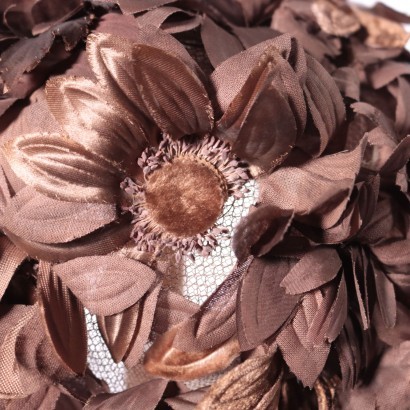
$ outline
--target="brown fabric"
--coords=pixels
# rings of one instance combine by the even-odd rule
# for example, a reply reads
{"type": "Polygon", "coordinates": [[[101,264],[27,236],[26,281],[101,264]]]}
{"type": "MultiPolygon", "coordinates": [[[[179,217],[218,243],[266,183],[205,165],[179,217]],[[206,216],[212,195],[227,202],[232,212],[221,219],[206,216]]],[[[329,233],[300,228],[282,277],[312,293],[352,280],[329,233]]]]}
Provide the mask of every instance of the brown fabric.
{"type": "Polygon", "coordinates": [[[129,307],[139,300],[148,290],[154,281],[156,276],[153,270],[147,266],[139,262],[129,259],[117,256],[108,255],[99,257],[86,257],[73,259],[67,262],[53,266],[53,271],[62,279],[65,284],[91,312],[100,315],[110,315],[115,314],[129,307]],[[117,285],[113,289],[113,281],[117,285]]]}
{"type": "Polygon", "coordinates": [[[49,263],[44,262],[40,262],[38,277],[38,283],[39,303],[42,316],[45,321],[45,326],[56,350],[58,354],[66,365],[77,374],[83,374],[86,368],[87,344],[84,309],[80,302],[76,299],[71,291],[62,283],[60,278],[52,271],[49,263]]]}
{"type": "Polygon", "coordinates": [[[16,270],[26,258],[27,254],[23,251],[15,246],[9,239],[5,237],[0,237],[0,273],[1,271],[0,280],[0,300],[1,300],[8,286],[10,281],[16,270]]]}
{"type": "Polygon", "coordinates": [[[219,215],[226,198],[224,182],[218,174],[218,170],[189,158],[175,159],[171,164],[167,164],[156,171],[148,178],[145,196],[146,206],[155,223],[159,224],[166,231],[181,237],[190,237],[205,231],[213,226],[219,215]]]}
{"type": "Polygon", "coordinates": [[[312,409],[371,407],[405,407],[410,288],[410,231],[408,166],[410,147],[409,53],[402,48],[409,37],[399,23],[409,18],[380,5],[372,10],[355,7],[345,0],[180,0],[170,7],[167,1],[110,0],[81,2],[69,0],[59,8],[50,0],[24,0],[17,5],[8,0],[0,4],[0,80],[1,118],[0,237],[0,408],[163,408],[166,401],[177,408],[312,409]],[[241,204],[255,202],[248,216],[241,204]],[[186,300],[205,301],[201,306],[186,300]]]}

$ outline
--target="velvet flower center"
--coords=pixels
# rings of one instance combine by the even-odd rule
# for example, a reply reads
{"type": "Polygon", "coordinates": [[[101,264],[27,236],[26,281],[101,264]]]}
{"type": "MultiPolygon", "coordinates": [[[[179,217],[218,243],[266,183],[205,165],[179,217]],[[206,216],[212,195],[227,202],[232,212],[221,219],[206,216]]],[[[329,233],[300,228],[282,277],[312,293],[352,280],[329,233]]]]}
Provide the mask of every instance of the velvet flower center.
{"type": "Polygon", "coordinates": [[[219,176],[218,170],[205,161],[201,162],[195,157],[179,157],[154,172],[147,181],[145,194],[146,206],[153,220],[165,230],[170,233],[182,237],[190,237],[205,231],[213,226],[221,212],[227,195],[223,177],[219,176]]]}
{"type": "Polygon", "coordinates": [[[207,256],[217,244],[217,236],[228,233],[226,229],[217,225],[217,221],[222,212],[225,202],[229,196],[242,197],[243,184],[249,179],[246,167],[231,154],[227,144],[213,137],[196,140],[191,138],[175,141],[166,136],[158,148],[150,148],[143,152],[138,162],[144,173],[144,181],[140,182],[127,177],[122,184],[123,190],[131,197],[132,205],[124,209],[133,213],[134,228],[132,235],[140,250],[159,253],[165,247],[170,247],[180,255],[186,254],[192,257],[196,252],[207,256]]]}

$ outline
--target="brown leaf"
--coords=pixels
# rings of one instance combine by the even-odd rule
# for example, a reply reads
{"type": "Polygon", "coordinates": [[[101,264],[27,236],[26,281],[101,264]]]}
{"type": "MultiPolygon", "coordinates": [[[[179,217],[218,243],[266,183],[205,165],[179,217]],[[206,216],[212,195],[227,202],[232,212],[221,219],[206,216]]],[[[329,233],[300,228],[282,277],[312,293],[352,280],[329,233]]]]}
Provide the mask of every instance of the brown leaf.
{"type": "Polygon", "coordinates": [[[359,102],[360,98],[360,79],[358,74],[356,70],[350,67],[342,67],[335,70],[332,74],[332,76],[336,83],[343,96],[348,97],[359,102]]]}
{"type": "Polygon", "coordinates": [[[337,293],[327,317],[323,326],[323,330],[324,335],[328,342],[333,343],[339,335],[342,329],[347,317],[348,311],[348,299],[346,283],[345,279],[341,278],[337,293]]]}
{"type": "Polygon", "coordinates": [[[399,135],[407,135],[410,131],[410,121],[407,115],[410,109],[410,100],[409,96],[410,92],[410,82],[402,77],[398,78],[398,90],[399,92],[397,100],[396,113],[396,125],[399,135]]]}
{"type": "Polygon", "coordinates": [[[62,38],[65,44],[66,51],[72,50],[75,46],[87,32],[87,26],[90,22],[87,18],[82,18],[62,23],[42,33],[36,37],[26,38],[21,39],[3,52],[0,64],[0,71],[2,77],[9,89],[12,89],[25,72],[29,72],[35,69],[49,52],[57,36],[62,38]]]}
{"type": "Polygon", "coordinates": [[[15,399],[10,402],[7,407],[7,410],[24,410],[37,409],[42,410],[49,409],[53,409],[57,408],[56,404],[59,398],[62,393],[58,387],[51,385],[46,385],[41,387],[38,391],[26,397],[19,399],[15,399]]]}
{"type": "Polygon", "coordinates": [[[318,247],[301,258],[299,262],[292,268],[279,285],[285,288],[288,294],[300,294],[317,288],[329,282],[335,278],[342,266],[342,263],[336,249],[330,248],[318,247]]]}
{"type": "Polygon", "coordinates": [[[277,244],[281,241],[289,228],[293,217],[293,211],[279,210],[275,207],[262,205],[243,219],[235,229],[235,234],[232,241],[232,247],[238,260],[244,260],[251,254],[258,257],[262,256],[267,253],[277,244]]]}
{"type": "Polygon", "coordinates": [[[356,177],[359,172],[366,141],[365,138],[354,151],[337,153],[312,160],[298,167],[282,167],[270,175],[260,179],[260,201],[284,210],[294,209],[295,213],[295,219],[303,220],[308,224],[328,228],[332,226],[339,220],[347,205],[356,177]],[[300,217],[306,215],[305,219],[300,217]]]}
{"type": "Polygon", "coordinates": [[[380,262],[387,266],[395,266],[406,265],[410,264],[410,239],[404,239],[402,240],[388,241],[384,243],[381,243],[371,248],[372,252],[377,258],[380,262]]]}
{"type": "Polygon", "coordinates": [[[200,15],[189,12],[176,7],[163,7],[151,10],[137,17],[136,18],[137,24],[141,26],[151,25],[155,27],[160,28],[167,33],[172,34],[181,33],[192,30],[200,26],[203,18],[200,15]]]}
{"type": "Polygon", "coordinates": [[[120,0],[115,1],[118,3],[123,13],[128,14],[134,14],[159,7],[165,5],[165,4],[174,2],[176,0],[120,0]]]}
{"type": "Polygon", "coordinates": [[[230,57],[244,50],[243,47],[235,37],[215,23],[209,17],[205,17],[201,26],[201,37],[205,50],[212,65],[216,67],[221,63],[230,57]]]}
{"type": "Polygon", "coordinates": [[[339,55],[341,51],[341,40],[320,30],[316,30],[312,34],[312,25],[314,18],[311,8],[312,2],[281,2],[281,6],[276,10],[272,17],[271,27],[283,33],[287,33],[298,40],[306,51],[320,62],[325,61],[330,57],[335,57],[339,55]]]}
{"type": "Polygon", "coordinates": [[[124,361],[127,367],[131,368],[141,362],[141,356],[144,352],[144,348],[150,335],[157,303],[158,295],[163,283],[159,283],[138,302],[139,310],[138,321],[135,328],[134,334],[128,349],[124,357],[124,361]]]}
{"type": "Polygon", "coordinates": [[[312,5],[312,11],[321,29],[327,33],[333,35],[347,37],[360,29],[360,22],[349,6],[342,4],[339,5],[331,0],[316,0],[312,5]]]}
{"type": "Polygon", "coordinates": [[[65,243],[86,235],[116,220],[117,216],[115,206],[111,204],[77,203],[56,200],[42,195],[29,186],[19,191],[12,199],[7,207],[3,216],[4,226],[7,230],[20,237],[30,241],[45,243],[65,243]]]}
{"type": "Polygon", "coordinates": [[[206,350],[225,342],[233,337],[236,332],[236,302],[238,289],[241,278],[246,273],[253,258],[249,257],[246,261],[239,263],[225,280],[203,304],[196,314],[181,324],[181,331],[175,336],[174,346],[180,350],[191,351],[197,351],[206,350]]]}
{"type": "Polygon", "coordinates": [[[281,366],[278,359],[270,355],[251,357],[217,380],[211,387],[208,392],[196,408],[199,410],[216,410],[243,409],[268,410],[277,408],[279,401],[282,375],[281,366]]]}
{"type": "Polygon", "coordinates": [[[186,392],[179,395],[175,397],[165,399],[166,403],[170,405],[173,410],[194,410],[199,403],[202,399],[208,388],[202,388],[195,390],[186,392]]]}
{"type": "MultiPolygon", "coordinates": [[[[285,94],[289,105],[292,109],[299,134],[303,132],[306,122],[306,108],[303,94],[301,89],[305,81],[307,67],[305,54],[301,45],[290,36],[286,34],[270,40],[265,41],[233,56],[219,65],[212,75],[211,79],[215,89],[217,101],[224,113],[242,90],[247,91],[244,102],[238,96],[238,102],[244,106],[248,103],[248,99],[253,93],[257,94],[261,84],[254,83],[259,79],[263,80],[262,74],[269,74],[277,80],[275,84],[281,92],[285,94]],[[276,67],[276,73],[272,73],[272,66],[276,67]],[[259,62],[261,65],[258,69],[259,62]]],[[[243,112],[239,111],[235,114],[238,118],[243,112]]]]}
{"type": "Polygon", "coordinates": [[[320,291],[306,294],[293,320],[281,331],[276,340],[286,362],[291,370],[305,386],[312,387],[317,378],[323,369],[330,351],[330,344],[325,341],[317,345],[307,336],[314,319],[315,315],[323,302],[323,298],[320,291]]]}
{"type": "Polygon", "coordinates": [[[0,72],[2,77],[9,89],[12,89],[24,72],[28,72],[33,70],[50,50],[55,37],[51,30],[50,30],[34,38],[27,38],[21,39],[2,53],[0,65],[0,72]]]}
{"type": "Polygon", "coordinates": [[[51,197],[62,200],[78,202],[94,202],[101,203],[114,201],[115,194],[119,189],[119,177],[113,164],[106,162],[87,151],[79,144],[59,134],[36,133],[18,137],[4,147],[5,154],[17,175],[27,184],[33,186],[41,192],[51,197]]]}
{"type": "Polygon", "coordinates": [[[128,389],[120,393],[112,394],[100,394],[89,399],[84,408],[84,410],[108,410],[124,408],[125,409],[134,409],[155,410],[168,383],[168,380],[157,379],[153,379],[137,386],[128,389]]]}
{"type": "Polygon", "coordinates": [[[343,398],[345,410],[354,410],[360,408],[380,408],[405,409],[410,401],[409,382],[410,384],[410,342],[406,341],[399,346],[387,350],[383,356],[370,381],[355,389],[347,390],[343,398]]]}
{"type": "Polygon", "coordinates": [[[292,263],[286,260],[271,260],[259,258],[261,259],[254,259],[249,268],[241,283],[237,301],[238,329],[239,340],[243,351],[249,350],[256,347],[279,330],[282,325],[291,317],[292,312],[298,304],[299,296],[287,295],[284,290],[280,285],[282,280],[292,267],[292,263]]]}
{"type": "Polygon", "coordinates": [[[231,28],[233,32],[242,44],[245,49],[247,49],[267,40],[274,38],[280,35],[281,33],[268,27],[261,26],[253,27],[235,27],[235,26],[231,28]]]}
{"type": "Polygon", "coordinates": [[[190,301],[181,295],[165,288],[160,293],[158,299],[153,326],[154,331],[158,333],[163,333],[170,329],[172,326],[176,325],[196,313],[198,309],[198,305],[190,301]]]}
{"type": "Polygon", "coordinates": [[[232,101],[218,124],[218,136],[232,145],[232,150],[241,158],[265,170],[270,170],[281,163],[285,158],[295,143],[298,134],[304,126],[306,115],[303,96],[297,78],[288,62],[283,59],[274,45],[266,48],[241,89],[232,101]],[[287,91],[291,85],[293,89],[293,94],[287,91]],[[299,89],[299,95],[294,99],[294,95],[299,89]]]}
{"type": "Polygon", "coordinates": [[[26,258],[27,254],[22,250],[18,248],[6,237],[0,237],[0,302],[8,286],[10,281],[14,274],[16,270],[26,258]]]}
{"type": "Polygon", "coordinates": [[[0,361],[2,364],[1,369],[2,377],[0,377],[0,399],[9,399],[23,397],[32,394],[40,388],[42,380],[38,373],[34,374],[26,371],[18,363],[15,351],[18,337],[21,330],[31,320],[35,314],[37,307],[20,305],[12,306],[0,305],[1,320],[0,323],[0,361]]]}
{"type": "Polygon", "coordinates": [[[213,124],[213,117],[212,108],[204,86],[190,67],[176,55],[170,54],[158,48],[142,44],[136,44],[128,40],[105,34],[88,36],[88,51],[91,66],[96,73],[100,82],[107,87],[113,97],[117,97],[130,112],[138,108],[149,118],[155,122],[163,132],[170,134],[174,138],[179,138],[185,135],[209,132],[213,124]],[[112,53],[112,49],[116,49],[116,53],[112,53]]]}
{"type": "Polygon", "coordinates": [[[64,283],[91,312],[97,315],[112,315],[120,312],[134,304],[148,291],[156,277],[155,272],[147,266],[137,261],[119,256],[111,255],[105,256],[93,257],[85,257],[74,259],[68,262],[53,266],[53,271],[61,278],[64,283]]]}
{"type": "Polygon", "coordinates": [[[51,112],[68,134],[72,140],[77,142],[86,148],[89,152],[102,157],[106,161],[114,162],[124,167],[131,167],[147,144],[149,137],[140,123],[141,115],[136,109],[132,116],[124,112],[124,108],[114,100],[106,101],[109,97],[99,85],[88,79],[75,77],[54,77],[47,82],[46,89],[47,101],[51,112]]]}
{"type": "Polygon", "coordinates": [[[87,335],[84,308],[58,276],[52,271],[50,265],[44,262],[40,262],[38,277],[38,284],[39,300],[42,314],[48,334],[57,353],[64,363],[77,374],[83,374],[85,370],[87,361],[87,335]]]}
{"type": "Polygon", "coordinates": [[[99,330],[116,364],[122,361],[128,349],[134,335],[139,317],[140,311],[140,306],[138,301],[137,303],[128,308],[123,311],[113,315],[107,316],[97,316],[99,330]]]}
{"type": "Polygon", "coordinates": [[[336,133],[344,121],[346,113],[343,100],[339,90],[334,80],[320,63],[307,54],[306,59],[308,68],[304,92],[307,100],[307,104],[315,127],[319,130],[320,138],[318,142],[313,143],[312,137],[314,137],[316,133],[312,135],[304,136],[302,141],[298,141],[298,145],[308,153],[313,156],[318,156],[324,151],[329,141],[336,133]]]}
{"type": "Polygon", "coordinates": [[[368,35],[365,41],[365,44],[371,47],[378,48],[403,48],[409,39],[410,38],[410,34],[406,32],[402,25],[393,21],[376,15],[354,6],[353,10],[359,19],[361,24],[366,28],[368,35]]]}
{"type": "Polygon", "coordinates": [[[378,303],[381,313],[383,319],[386,327],[391,328],[395,326],[397,313],[396,308],[396,298],[394,286],[392,282],[387,278],[385,274],[375,263],[371,263],[372,268],[374,275],[378,303]]]}
{"type": "Polygon", "coordinates": [[[128,218],[121,218],[120,220],[106,226],[88,235],[73,241],[67,243],[47,244],[29,241],[19,237],[4,228],[5,233],[18,247],[22,249],[33,258],[53,262],[60,262],[79,257],[88,256],[103,255],[118,250],[129,240],[132,227],[128,218]]]}
{"type": "Polygon", "coordinates": [[[0,166],[0,217],[1,217],[11,197],[11,191],[9,186],[9,182],[7,181],[7,177],[4,171],[2,166],[0,166]]]}

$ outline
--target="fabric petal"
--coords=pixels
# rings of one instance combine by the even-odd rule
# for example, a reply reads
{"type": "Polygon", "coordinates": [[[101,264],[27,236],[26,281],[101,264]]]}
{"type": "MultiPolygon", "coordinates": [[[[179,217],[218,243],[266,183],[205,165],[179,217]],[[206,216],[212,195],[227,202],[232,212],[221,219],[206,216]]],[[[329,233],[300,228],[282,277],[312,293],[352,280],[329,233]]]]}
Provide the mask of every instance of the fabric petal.
{"type": "Polygon", "coordinates": [[[349,152],[343,152],[310,161],[298,167],[282,167],[268,176],[261,178],[260,202],[272,205],[284,210],[295,209],[295,219],[304,220],[303,215],[310,215],[306,219],[306,223],[326,228],[333,226],[339,219],[346,207],[357,175],[360,169],[364,149],[366,145],[365,138],[357,148],[349,152]]]}
{"type": "Polygon", "coordinates": [[[14,246],[14,244],[6,237],[0,237],[0,302],[8,286],[10,281],[14,274],[16,270],[22,263],[26,259],[27,255],[24,251],[14,246]]]}
{"type": "Polygon", "coordinates": [[[318,247],[301,258],[299,262],[294,266],[281,282],[280,286],[285,287],[287,294],[300,294],[317,288],[329,282],[336,277],[342,266],[342,262],[336,250],[331,248],[318,247]]]}
{"type": "Polygon", "coordinates": [[[112,315],[120,312],[137,302],[149,289],[156,277],[155,272],[147,266],[137,261],[113,255],[96,257],[85,257],[74,259],[68,262],[53,266],[53,271],[61,278],[63,282],[90,311],[97,315],[112,315]]]}
{"type": "Polygon", "coordinates": [[[141,357],[144,352],[145,346],[149,339],[154,318],[157,303],[158,295],[162,285],[160,282],[138,302],[139,308],[139,313],[138,322],[134,332],[133,338],[124,357],[125,364],[129,369],[141,362],[141,357]]]}
{"type": "Polygon", "coordinates": [[[201,37],[205,50],[212,65],[216,67],[230,57],[244,50],[243,47],[235,37],[215,23],[209,17],[205,17],[201,26],[201,37]]]}
{"type": "Polygon", "coordinates": [[[293,218],[293,211],[279,210],[275,207],[267,206],[261,206],[244,218],[235,229],[235,234],[232,241],[232,245],[238,260],[244,260],[251,254],[260,257],[267,253],[277,244],[281,241],[289,228],[293,218]]]}
{"type": "Polygon", "coordinates": [[[66,243],[86,235],[114,221],[117,217],[117,213],[114,205],[110,204],[82,203],[75,203],[56,200],[42,195],[29,186],[21,190],[12,199],[6,209],[2,219],[4,227],[10,232],[26,240],[31,241],[45,243],[66,243]]]}
{"type": "Polygon", "coordinates": [[[68,367],[78,374],[84,374],[87,363],[87,335],[84,308],[58,276],[51,269],[50,264],[40,261],[38,277],[38,285],[39,301],[43,318],[53,345],[58,355],[68,367]]]}
{"type": "Polygon", "coordinates": [[[241,283],[237,301],[238,305],[238,333],[242,351],[249,350],[256,347],[266,339],[274,334],[286,321],[290,317],[292,312],[298,304],[299,296],[291,295],[287,295],[284,290],[279,285],[282,280],[292,267],[291,263],[285,260],[277,260],[271,261],[263,259],[255,259],[249,267],[248,271],[243,279],[241,283]]]}
{"type": "Polygon", "coordinates": [[[67,243],[47,244],[39,242],[28,241],[15,235],[4,227],[5,232],[12,242],[32,257],[39,260],[40,259],[51,262],[60,262],[83,256],[100,255],[104,255],[119,249],[129,240],[132,227],[128,218],[122,218],[120,221],[112,223],[83,237],[67,243]]]}
{"type": "Polygon", "coordinates": [[[322,371],[328,357],[330,349],[330,344],[325,341],[316,346],[308,337],[308,332],[314,318],[315,313],[317,312],[322,302],[319,290],[314,294],[310,293],[305,296],[301,305],[291,323],[288,324],[285,329],[281,331],[276,340],[286,362],[291,370],[305,386],[312,387],[318,377],[322,371]]]}
{"type": "Polygon", "coordinates": [[[99,81],[108,88],[114,98],[118,97],[130,111],[136,107],[155,122],[163,132],[170,134],[174,138],[179,138],[185,135],[209,132],[213,124],[213,117],[212,108],[204,86],[189,66],[179,59],[177,55],[170,54],[158,48],[142,44],[136,44],[126,39],[104,34],[100,34],[88,37],[88,51],[91,65],[98,76],[99,81]]]}
{"type": "Polygon", "coordinates": [[[114,201],[116,194],[119,190],[120,179],[114,166],[90,153],[77,143],[59,134],[36,133],[18,137],[6,145],[3,149],[14,171],[26,184],[33,186],[39,191],[51,197],[62,200],[78,202],[94,202],[101,203],[114,201]]]}
{"type": "MultiPolygon", "coordinates": [[[[218,123],[218,136],[232,145],[233,152],[241,158],[265,170],[270,170],[282,162],[295,143],[298,129],[294,111],[284,86],[284,77],[298,87],[297,79],[289,65],[280,55],[276,48],[272,46],[264,52],[242,88],[233,100],[218,123]]],[[[299,101],[303,101],[302,94],[299,101]]]]}
{"type": "Polygon", "coordinates": [[[56,77],[48,81],[46,87],[47,102],[52,113],[68,134],[70,138],[83,146],[90,152],[103,158],[107,161],[115,162],[126,168],[134,163],[149,141],[149,137],[139,121],[138,111],[136,109],[132,117],[124,113],[124,109],[115,101],[107,101],[108,96],[99,85],[86,78],[56,77]]]}
{"type": "Polygon", "coordinates": [[[130,388],[123,392],[114,394],[106,393],[91,397],[87,402],[83,410],[108,410],[124,408],[133,409],[155,410],[168,383],[168,380],[158,379],[153,379],[134,387],[130,388]]]}

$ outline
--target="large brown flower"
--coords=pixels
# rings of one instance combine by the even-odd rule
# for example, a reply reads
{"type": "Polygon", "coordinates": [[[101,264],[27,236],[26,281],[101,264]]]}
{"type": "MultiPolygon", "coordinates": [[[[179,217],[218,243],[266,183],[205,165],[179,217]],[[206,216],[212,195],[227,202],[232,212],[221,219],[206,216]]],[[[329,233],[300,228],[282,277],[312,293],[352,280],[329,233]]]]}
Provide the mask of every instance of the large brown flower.
{"type": "Polygon", "coordinates": [[[77,256],[106,253],[123,245],[131,232],[142,250],[157,251],[165,245],[192,255],[195,250],[207,255],[216,243],[215,237],[223,230],[214,224],[228,195],[240,195],[240,186],[248,178],[245,169],[229,151],[251,164],[255,175],[270,171],[284,161],[295,145],[311,156],[320,155],[343,119],[344,109],[340,95],[334,83],[322,67],[304,53],[290,37],[284,36],[261,44],[227,61],[216,70],[212,79],[217,92],[218,103],[225,112],[216,126],[216,133],[223,142],[210,135],[214,127],[213,112],[200,69],[175,38],[148,27],[131,32],[128,39],[105,33],[89,36],[87,53],[95,78],[57,77],[48,82],[46,92],[49,109],[61,125],[63,132],[49,133],[40,132],[17,137],[5,146],[5,153],[13,169],[25,184],[33,186],[39,194],[26,201],[27,189],[19,192],[11,202],[4,223],[4,229],[10,237],[34,256],[50,260],[64,260],[77,256]],[[223,81],[236,74],[235,82],[223,81]],[[318,75],[325,81],[326,87],[319,84],[318,75]],[[48,229],[38,222],[47,220],[48,229]],[[268,123],[260,121],[263,116],[270,119],[268,123]]]}

